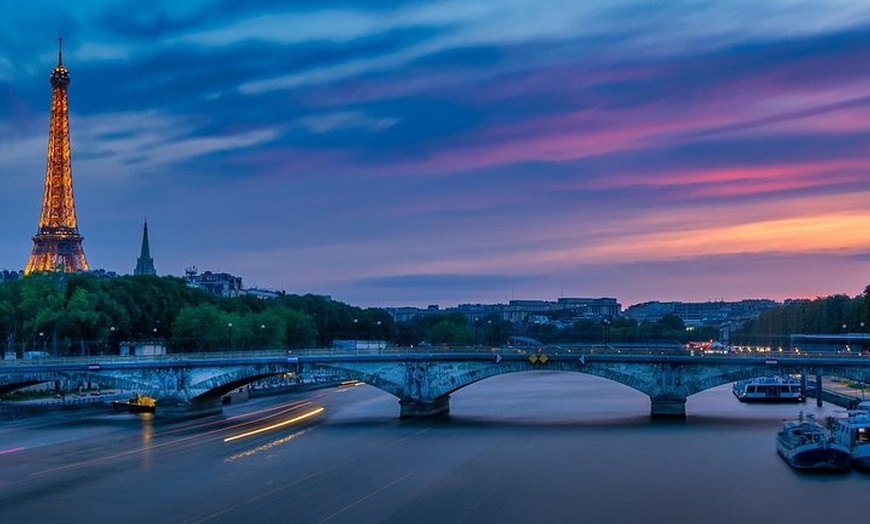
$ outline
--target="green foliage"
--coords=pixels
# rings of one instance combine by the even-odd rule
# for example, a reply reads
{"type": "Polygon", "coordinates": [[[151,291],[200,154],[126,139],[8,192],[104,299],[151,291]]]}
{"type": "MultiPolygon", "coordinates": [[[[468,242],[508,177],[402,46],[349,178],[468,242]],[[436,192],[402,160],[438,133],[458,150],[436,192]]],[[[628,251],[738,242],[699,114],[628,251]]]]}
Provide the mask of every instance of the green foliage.
{"type": "Polygon", "coordinates": [[[315,295],[296,296],[290,295],[268,300],[251,297],[220,298],[188,286],[184,280],[176,277],[130,276],[105,279],[89,274],[39,273],[17,280],[0,283],[0,339],[7,350],[23,351],[44,349],[57,356],[96,354],[100,352],[117,353],[122,342],[155,341],[166,344],[170,351],[211,351],[298,348],[330,344],[334,338],[353,338],[390,340],[396,332],[392,317],[383,310],[356,308],[315,295]]]}
{"type": "Polygon", "coordinates": [[[463,316],[462,322],[457,322],[452,319],[443,319],[436,323],[429,329],[427,338],[429,342],[437,344],[460,344],[467,345],[473,343],[473,334],[463,316]]]}
{"type": "Polygon", "coordinates": [[[763,345],[788,347],[790,334],[839,334],[847,332],[861,332],[870,328],[870,286],[866,287],[863,295],[851,298],[845,295],[835,295],[808,300],[791,301],[784,305],[764,312],[756,319],[749,322],[733,333],[732,338],[735,343],[754,345],[763,345]]]}

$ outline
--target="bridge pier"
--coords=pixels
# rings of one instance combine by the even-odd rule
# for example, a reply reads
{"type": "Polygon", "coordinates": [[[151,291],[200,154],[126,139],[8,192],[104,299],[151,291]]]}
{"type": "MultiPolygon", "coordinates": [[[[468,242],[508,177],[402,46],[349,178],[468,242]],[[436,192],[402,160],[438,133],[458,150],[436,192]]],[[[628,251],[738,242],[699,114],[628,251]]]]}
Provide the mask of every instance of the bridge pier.
{"type": "Polygon", "coordinates": [[[400,418],[415,418],[441,416],[449,414],[449,394],[429,400],[402,399],[399,401],[401,410],[400,413],[400,418]]]}
{"type": "Polygon", "coordinates": [[[687,401],[687,397],[651,397],[651,416],[654,418],[686,418],[686,411],[685,406],[687,401]]]}

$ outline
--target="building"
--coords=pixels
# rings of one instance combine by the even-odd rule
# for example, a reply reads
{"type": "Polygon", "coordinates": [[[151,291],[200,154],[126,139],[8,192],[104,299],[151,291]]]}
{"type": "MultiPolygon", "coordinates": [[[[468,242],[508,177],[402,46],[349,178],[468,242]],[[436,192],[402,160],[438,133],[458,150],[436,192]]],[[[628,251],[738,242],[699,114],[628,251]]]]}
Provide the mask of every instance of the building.
{"type": "Polygon", "coordinates": [[[459,313],[463,314],[469,322],[473,323],[488,317],[495,317],[505,322],[515,323],[540,321],[554,314],[571,317],[576,321],[582,319],[600,320],[606,318],[614,318],[620,315],[621,305],[615,298],[560,298],[557,302],[541,300],[512,300],[507,304],[461,304],[454,308],[446,308],[442,309],[437,306],[430,306],[425,309],[412,307],[386,308],[396,322],[404,322],[419,316],[438,314],[459,313]]]}
{"type": "Polygon", "coordinates": [[[672,314],[682,319],[686,326],[721,325],[727,323],[733,323],[738,324],[756,318],[764,311],[777,306],[775,301],[767,299],[746,299],[735,302],[715,301],[705,302],[664,302],[654,301],[633,305],[625,310],[624,315],[639,322],[656,322],[666,315],[672,314]]]}
{"type": "Polygon", "coordinates": [[[603,298],[560,298],[556,302],[537,300],[512,300],[503,308],[502,319],[511,322],[533,322],[558,312],[562,316],[567,316],[575,320],[599,320],[609,318],[614,318],[620,315],[622,305],[614,298],[601,297],[603,298]]]}
{"type": "Polygon", "coordinates": [[[153,259],[150,255],[150,248],[149,244],[147,220],[145,220],[143,228],[143,232],[140,255],[133,273],[135,275],[156,275],[156,270],[153,263],[153,259]]]}
{"type": "Polygon", "coordinates": [[[195,266],[186,269],[185,278],[188,286],[200,289],[215,295],[229,298],[232,297],[237,297],[245,294],[242,284],[242,278],[226,273],[214,273],[208,270],[199,275],[195,266]]]}
{"type": "Polygon", "coordinates": [[[89,267],[82,246],[83,237],[79,233],[73,196],[70,145],[67,88],[70,82],[69,72],[62,62],[62,40],[58,55],[58,63],[51,73],[52,98],[46,167],[42,208],[37,233],[33,238],[33,248],[24,274],[43,271],[57,271],[68,272],[87,271],[89,267]]]}

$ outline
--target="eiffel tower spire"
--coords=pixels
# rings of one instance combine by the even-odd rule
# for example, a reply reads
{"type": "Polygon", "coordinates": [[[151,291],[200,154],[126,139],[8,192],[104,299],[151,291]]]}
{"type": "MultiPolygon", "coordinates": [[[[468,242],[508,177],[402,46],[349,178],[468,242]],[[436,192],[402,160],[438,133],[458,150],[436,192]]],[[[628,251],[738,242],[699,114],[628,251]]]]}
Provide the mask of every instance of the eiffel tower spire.
{"type": "Polygon", "coordinates": [[[137,264],[133,274],[136,275],[156,275],[156,270],[153,264],[153,259],[150,255],[150,249],[148,235],[147,219],[144,223],[143,233],[140,256],[137,260],[137,264]]]}
{"type": "Polygon", "coordinates": [[[79,234],[73,197],[70,146],[67,89],[70,81],[69,72],[62,62],[62,39],[59,39],[58,63],[51,73],[52,99],[44,191],[41,213],[37,233],[33,238],[33,248],[24,274],[40,271],[63,271],[67,272],[88,270],[88,265],[82,246],[83,237],[79,234]]]}

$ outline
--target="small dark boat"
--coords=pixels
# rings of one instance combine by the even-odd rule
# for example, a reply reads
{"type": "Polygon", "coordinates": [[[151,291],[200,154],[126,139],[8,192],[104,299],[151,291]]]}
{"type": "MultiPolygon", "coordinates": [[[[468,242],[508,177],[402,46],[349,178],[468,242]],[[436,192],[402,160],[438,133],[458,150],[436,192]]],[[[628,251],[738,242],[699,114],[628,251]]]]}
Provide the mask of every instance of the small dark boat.
{"type": "Polygon", "coordinates": [[[115,410],[133,413],[152,413],[155,411],[156,403],[155,399],[142,395],[137,394],[125,401],[113,401],[112,404],[115,410]]]}

